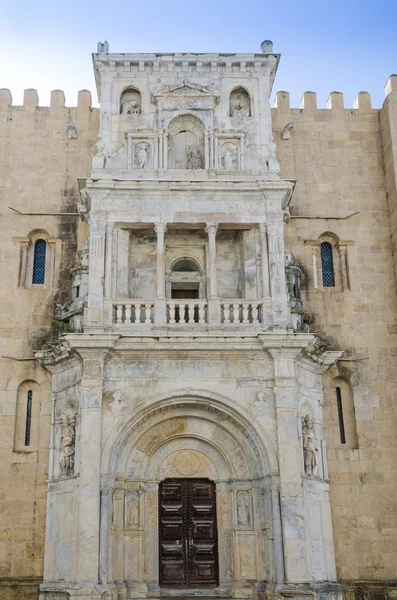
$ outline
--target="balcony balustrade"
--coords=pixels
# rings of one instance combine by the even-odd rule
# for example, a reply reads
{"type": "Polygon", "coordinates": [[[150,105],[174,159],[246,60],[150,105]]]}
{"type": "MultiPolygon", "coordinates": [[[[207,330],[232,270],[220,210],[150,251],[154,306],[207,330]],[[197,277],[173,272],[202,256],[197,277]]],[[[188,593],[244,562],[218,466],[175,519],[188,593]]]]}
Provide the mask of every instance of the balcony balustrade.
{"type": "MultiPolygon", "coordinates": [[[[257,325],[263,322],[263,309],[261,300],[231,299],[220,299],[219,304],[219,323],[210,322],[211,325],[257,325]]],[[[113,318],[113,324],[119,326],[156,325],[155,314],[155,308],[156,300],[136,299],[117,299],[112,302],[113,318]]],[[[166,300],[166,323],[172,326],[195,325],[209,324],[208,300],[201,300],[181,299],[175,300],[166,300]]]]}

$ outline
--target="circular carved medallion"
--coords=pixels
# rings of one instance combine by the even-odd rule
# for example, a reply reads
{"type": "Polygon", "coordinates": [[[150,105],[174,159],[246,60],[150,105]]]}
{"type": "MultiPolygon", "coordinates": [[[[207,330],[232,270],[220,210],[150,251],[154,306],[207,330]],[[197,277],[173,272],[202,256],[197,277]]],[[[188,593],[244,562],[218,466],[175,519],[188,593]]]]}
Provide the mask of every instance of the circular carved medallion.
{"type": "Polygon", "coordinates": [[[192,452],[187,450],[177,453],[173,461],[173,465],[178,472],[180,474],[184,476],[191,476],[195,474],[199,470],[200,464],[200,459],[192,452]]]}

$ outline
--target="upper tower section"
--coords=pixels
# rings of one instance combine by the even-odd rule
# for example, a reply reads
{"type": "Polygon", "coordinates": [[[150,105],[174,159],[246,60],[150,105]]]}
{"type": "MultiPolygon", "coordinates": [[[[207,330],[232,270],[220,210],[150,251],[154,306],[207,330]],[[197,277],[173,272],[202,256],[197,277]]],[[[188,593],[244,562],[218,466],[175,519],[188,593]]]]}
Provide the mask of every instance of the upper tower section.
{"type": "Polygon", "coordinates": [[[93,159],[93,177],[106,178],[133,179],[156,177],[156,171],[163,178],[169,174],[170,178],[205,178],[215,171],[246,173],[277,178],[279,169],[272,136],[271,115],[269,99],[280,56],[273,53],[271,42],[266,41],[261,45],[262,53],[254,54],[122,54],[109,53],[107,43],[98,45],[98,53],[92,55],[100,105],[100,128],[97,152],[93,159]]]}

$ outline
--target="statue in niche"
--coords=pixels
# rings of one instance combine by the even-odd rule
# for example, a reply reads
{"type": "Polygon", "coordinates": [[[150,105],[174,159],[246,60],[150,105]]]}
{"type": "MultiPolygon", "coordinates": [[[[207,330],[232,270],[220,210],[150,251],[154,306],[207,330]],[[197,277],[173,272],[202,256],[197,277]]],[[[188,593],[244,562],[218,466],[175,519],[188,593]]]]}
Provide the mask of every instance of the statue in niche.
{"type": "Polygon", "coordinates": [[[187,152],[188,162],[188,169],[192,169],[194,170],[198,169],[202,169],[202,158],[201,153],[198,147],[191,144],[189,144],[187,152]]]}
{"type": "Polygon", "coordinates": [[[227,170],[232,170],[235,168],[234,163],[234,155],[232,150],[228,147],[227,146],[224,152],[222,160],[224,169],[227,170]]]}
{"type": "Polygon", "coordinates": [[[61,418],[62,429],[61,430],[61,440],[60,463],[62,475],[69,476],[74,474],[75,439],[75,424],[74,420],[72,421],[68,415],[64,414],[61,418]]]}
{"type": "Polygon", "coordinates": [[[140,106],[138,100],[132,100],[125,102],[122,106],[122,114],[126,115],[139,114],[140,112],[140,106]]]}
{"type": "Polygon", "coordinates": [[[267,162],[269,171],[273,171],[278,172],[280,171],[280,165],[277,159],[276,152],[277,148],[272,135],[270,135],[269,138],[268,148],[269,152],[268,160],[267,162]]]}
{"type": "Polygon", "coordinates": [[[144,169],[148,168],[149,162],[149,148],[147,144],[141,143],[136,145],[135,154],[135,162],[136,168],[140,169],[144,169]]]}
{"type": "Polygon", "coordinates": [[[248,93],[242,87],[233,91],[230,96],[230,116],[235,117],[242,118],[250,116],[250,99],[248,93]]]}
{"type": "Polygon", "coordinates": [[[138,492],[129,492],[127,495],[126,518],[126,526],[139,526],[139,496],[138,492]]]}
{"type": "Polygon", "coordinates": [[[250,526],[251,523],[250,504],[249,496],[247,491],[242,491],[237,493],[237,521],[239,526],[250,526]]]}
{"type": "Polygon", "coordinates": [[[311,476],[315,475],[317,471],[317,449],[315,443],[315,438],[312,418],[310,415],[306,415],[303,421],[302,426],[303,449],[304,457],[304,466],[306,475],[311,476]]]}

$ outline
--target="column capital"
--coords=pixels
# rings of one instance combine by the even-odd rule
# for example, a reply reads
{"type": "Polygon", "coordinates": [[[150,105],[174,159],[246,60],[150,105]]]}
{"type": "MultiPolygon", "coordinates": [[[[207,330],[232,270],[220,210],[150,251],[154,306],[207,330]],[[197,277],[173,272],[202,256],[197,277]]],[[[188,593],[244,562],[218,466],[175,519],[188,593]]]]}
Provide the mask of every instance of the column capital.
{"type": "Polygon", "coordinates": [[[109,234],[113,233],[114,227],[114,223],[107,223],[106,226],[106,233],[109,234]]]}
{"type": "Polygon", "coordinates": [[[345,245],[339,245],[338,248],[340,255],[346,255],[347,253],[347,246],[345,245]]]}
{"type": "Polygon", "coordinates": [[[205,231],[208,235],[213,234],[215,235],[218,229],[219,224],[217,223],[207,223],[205,227],[205,231]]]}
{"type": "Polygon", "coordinates": [[[167,223],[157,222],[159,223],[155,223],[154,228],[156,234],[165,234],[167,230],[167,223]]]}
{"type": "Polygon", "coordinates": [[[263,234],[267,234],[267,223],[259,223],[258,226],[259,226],[259,230],[261,235],[263,234]]]}

